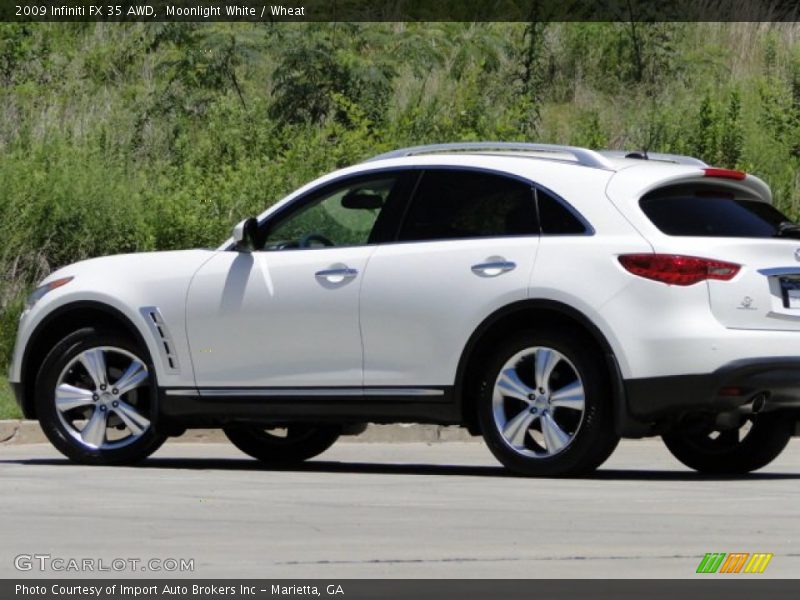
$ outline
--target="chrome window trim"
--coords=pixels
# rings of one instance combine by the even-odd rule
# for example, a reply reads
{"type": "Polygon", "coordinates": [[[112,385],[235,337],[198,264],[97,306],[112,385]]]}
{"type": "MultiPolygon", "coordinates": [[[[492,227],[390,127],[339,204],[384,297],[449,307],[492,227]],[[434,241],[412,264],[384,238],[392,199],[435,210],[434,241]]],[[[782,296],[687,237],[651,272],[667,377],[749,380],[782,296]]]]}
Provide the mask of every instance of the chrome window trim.
{"type": "Polygon", "coordinates": [[[166,389],[165,393],[169,396],[232,397],[323,397],[340,398],[344,396],[376,396],[399,397],[444,397],[445,393],[443,389],[423,388],[359,388],[355,387],[341,388],[330,387],[332,388],[208,388],[186,389],[166,389]]]}

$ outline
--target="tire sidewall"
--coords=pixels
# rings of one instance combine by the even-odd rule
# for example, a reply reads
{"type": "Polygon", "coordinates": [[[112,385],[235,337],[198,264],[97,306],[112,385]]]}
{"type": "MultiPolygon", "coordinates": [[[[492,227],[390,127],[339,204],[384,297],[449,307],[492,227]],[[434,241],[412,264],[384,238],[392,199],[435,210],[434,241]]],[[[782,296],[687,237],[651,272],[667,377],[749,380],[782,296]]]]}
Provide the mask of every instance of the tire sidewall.
{"type": "Polygon", "coordinates": [[[246,454],[261,461],[266,464],[275,466],[296,464],[321,454],[333,445],[341,434],[341,428],[337,426],[311,426],[308,434],[292,442],[282,441],[275,441],[257,425],[249,424],[232,424],[223,429],[226,436],[237,448],[246,454]]]}
{"type": "Polygon", "coordinates": [[[144,459],[158,448],[166,438],[156,432],[156,423],[158,390],[155,371],[148,354],[127,338],[117,333],[101,331],[91,328],[84,328],[69,335],[56,345],[46,357],[38,373],[35,388],[35,399],[38,419],[44,432],[53,445],[63,454],[72,460],[86,464],[108,465],[117,464],[131,464],[144,459]],[[147,387],[150,395],[150,427],[139,439],[128,445],[114,449],[93,449],[80,444],[66,429],[59,416],[55,402],[55,391],[59,376],[70,361],[82,352],[100,346],[116,347],[132,353],[146,365],[149,375],[147,387]]]}
{"type": "Polygon", "coordinates": [[[735,446],[726,451],[706,451],[680,432],[665,434],[662,438],[671,454],[686,466],[702,473],[713,474],[743,474],[760,469],[772,462],[785,448],[793,435],[794,421],[777,412],[758,415],[754,418],[751,431],[735,446]]]}
{"type": "Polygon", "coordinates": [[[580,337],[554,331],[523,332],[499,345],[488,362],[480,384],[478,403],[478,416],[484,438],[492,453],[507,467],[520,474],[538,476],[574,475],[591,471],[606,459],[618,442],[618,437],[614,434],[609,382],[599,358],[587,350],[580,337]],[[532,347],[547,347],[558,351],[571,362],[583,383],[585,395],[585,405],[583,419],[575,437],[565,449],[554,456],[538,458],[521,455],[507,444],[494,421],[493,404],[494,385],[500,371],[507,361],[518,352],[532,347]]]}

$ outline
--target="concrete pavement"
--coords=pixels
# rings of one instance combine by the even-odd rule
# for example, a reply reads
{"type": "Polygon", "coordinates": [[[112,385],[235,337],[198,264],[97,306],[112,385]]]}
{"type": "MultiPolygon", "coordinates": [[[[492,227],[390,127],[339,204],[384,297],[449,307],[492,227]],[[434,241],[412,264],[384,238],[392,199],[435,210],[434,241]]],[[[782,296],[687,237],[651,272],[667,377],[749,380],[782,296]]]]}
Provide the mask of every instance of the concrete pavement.
{"type": "MultiPolygon", "coordinates": [[[[356,436],[346,436],[342,441],[359,443],[418,442],[451,442],[456,441],[469,442],[480,441],[480,438],[472,436],[462,427],[406,423],[385,425],[370,424],[364,432],[356,436]]],[[[0,448],[5,445],[49,443],[38,422],[33,420],[0,420],[0,448]]],[[[227,443],[228,441],[222,430],[218,429],[190,429],[179,437],[171,438],[170,443],[227,443]]]]}
{"type": "MultiPolygon", "coordinates": [[[[526,479],[507,476],[481,443],[338,444],[319,458],[296,470],[268,471],[227,444],[168,444],[139,468],[90,468],[68,464],[47,445],[0,446],[0,577],[64,576],[60,573],[17,572],[13,566],[15,555],[40,553],[63,558],[115,559],[194,558],[194,577],[306,578],[311,577],[691,577],[705,552],[769,552],[775,555],[762,578],[800,576],[800,440],[794,439],[781,457],[765,470],[744,478],[704,478],[680,466],[657,441],[625,441],[596,477],[585,479],[526,479]]],[[[151,576],[181,576],[177,573],[147,573],[151,576]]]]}

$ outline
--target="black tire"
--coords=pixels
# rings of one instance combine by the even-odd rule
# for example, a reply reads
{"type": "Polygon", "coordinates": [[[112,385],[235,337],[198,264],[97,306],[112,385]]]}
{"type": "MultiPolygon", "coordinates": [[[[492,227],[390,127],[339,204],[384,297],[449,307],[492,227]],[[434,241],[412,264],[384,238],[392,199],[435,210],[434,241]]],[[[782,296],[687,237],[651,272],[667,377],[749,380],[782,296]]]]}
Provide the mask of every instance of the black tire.
{"type": "Polygon", "coordinates": [[[784,449],[792,437],[795,421],[777,412],[756,415],[750,419],[750,429],[744,436],[738,428],[721,432],[712,427],[693,431],[676,431],[662,436],[663,441],[673,456],[686,466],[702,473],[711,474],[743,474],[760,469],[772,462],[784,449]]]}
{"type": "MultiPolygon", "coordinates": [[[[613,411],[609,379],[601,356],[577,331],[545,330],[523,332],[498,345],[488,358],[479,388],[478,416],[484,438],[493,455],[508,469],[525,476],[572,476],[590,473],[602,464],[612,453],[619,441],[613,426],[613,411]],[[544,443],[539,447],[534,439],[536,423],[523,431],[525,448],[516,448],[505,438],[495,417],[495,410],[504,411],[505,402],[517,400],[500,394],[501,399],[495,402],[495,384],[506,363],[525,351],[536,348],[556,350],[566,361],[570,371],[583,386],[583,417],[574,417],[570,442],[550,456],[543,425],[537,425],[544,443]],[[545,453],[540,456],[528,455],[541,450],[545,453]]],[[[560,409],[549,406],[549,382],[548,391],[543,400],[550,417],[556,418],[560,409]]],[[[555,394],[562,388],[556,387],[551,392],[555,394]]]]}
{"type": "Polygon", "coordinates": [[[290,424],[284,429],[285,435],[281,436],[264,427],[253,424],[235,424],[224,427],[224,432],[230,441],[242,452],[271,466],[284,466],[296,464],[321,454],[335,443],[341,434],[341,427],[337,426],[308,425],[304,424],[290,424]]]}
{"type": "MultiPolygon", "coordinates": [[[[37,376],[35,391],[36,410],[41,427],[52,444],[70,460],[87,465],[110,465],[133,464],[146,458],[163,444],[167,437],[157,433],[154,427],[157,405],[157,384],[153,368],[147,352],[126,336],[118,333],[87,327],[71,333],[54,346],[43,362],[37,376]],[[72,423],[76,413],[59,411],[56,406],[56,388],[63,373],[88,381],[88,371],[80,374],[80,367],[74,366],[67,370],[82,353],[101,348],[110,348],[122,350],[137,358],[147,369],[147,377],[143,384],[130,392],[119,395],[119,399],[138,409],[136,413],[150,421],[138,434],[130,430],[129,441],[124,439],[111,440],[109,434],[124,433],[126,426],[112,409],[102,408],[107,415],[103,429],[103,445],[110,444],[109,448],[88,446],[81,438],[80,433],[72,423]]],[[[124,367],[121,361],[118,368],[112,361],[107,364],[106,373],[109,379],[109,385],[124,367]]],[[[72,411],[86,411],[85,424],[100,404],[96,402],[72,411]]],[[[126,358],[121,355],[116,355],[119,362],[126,358]]]]}

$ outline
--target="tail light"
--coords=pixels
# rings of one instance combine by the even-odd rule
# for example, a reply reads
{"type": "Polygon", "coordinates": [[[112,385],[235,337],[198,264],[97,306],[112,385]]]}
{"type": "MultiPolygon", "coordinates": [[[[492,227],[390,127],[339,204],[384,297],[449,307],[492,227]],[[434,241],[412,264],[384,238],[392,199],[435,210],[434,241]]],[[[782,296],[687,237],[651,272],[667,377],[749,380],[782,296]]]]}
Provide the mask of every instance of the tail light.
{"type": "Polygon", "coordinates": [[[723,178],[737,180],[743,180],[746,178],[747,174],[741,171],[714,167],[703,168],[705,178],[707,177],[723,178]]]}
{"type": "Polygon", "coordinates": [[[705,280],[718,280],[727,281],[732,279],[740,270],[740,265],[716,260],[689,256],[658,254],[631,254],[619,256],[619,260],[624,268],[635,275],[671,285],[687,286],[695,284],[705,280]]]}

